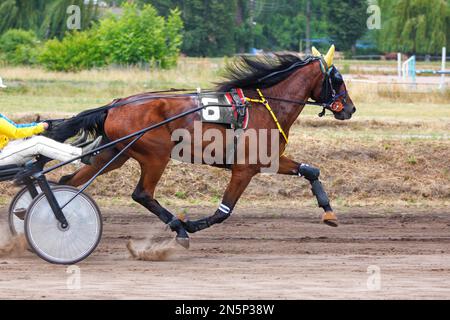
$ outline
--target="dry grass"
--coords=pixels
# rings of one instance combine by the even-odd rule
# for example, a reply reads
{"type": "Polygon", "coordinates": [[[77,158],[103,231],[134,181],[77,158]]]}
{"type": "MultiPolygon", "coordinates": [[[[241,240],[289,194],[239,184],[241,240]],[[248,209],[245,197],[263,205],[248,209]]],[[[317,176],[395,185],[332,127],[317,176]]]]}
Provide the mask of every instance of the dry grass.
{"type": "Polygon", "coordinates": [[[437,82],[435,85],[424,85],[418,84],[417,89],[413,90],[409,85],[399,84],[394,83],[390,84],[382,83],[378,84],[374,83],[370,83],[352,82],[351,80],[347,82],[348,90],[353,100],[362,103],[387,103],[391,102],[400,103],[412,103],[417,104],[421,103],[432,104],[449,104],[450,98],[450,88],[443,91],[439,90],[437,82]]]}
{"type": "MultiPolygon", "coordinates": [[[[342,71],[347,74],[379,75],[396,75],[398,71],[397,70],[397,61],[387,61],[379,60],[381,61],[353,60],[338,60],[334,62],[338,68],[342,71]]],[[[416,68],[420,70],[441,69],[441,64],[437,61],[431,62],[427,62],[420,61],[416,63],[416,68]]]]}
{"type": "Polygon", "coordinates": [[[4,67],[0,69],[2,73],[2,77],[11,81],[38,81],[61,82],[93,82],[97,83],[114,82],[121,82],[129,84],[144,83],[157,83],[159,87],[167,83],[172,83],[176,82],[190,85],[203,83],[212,77],[214,77],[221,68],[224,62],[224,59],[180,58],[177,68],[167,70],[151,69],[147,70],[133,67],[125,68],[122,67],[118,68],[111,67],[103,69],[82,71],[77,73],[65,72],[52,72],[46,71],[40,68],[18,67],[4,67]]]}

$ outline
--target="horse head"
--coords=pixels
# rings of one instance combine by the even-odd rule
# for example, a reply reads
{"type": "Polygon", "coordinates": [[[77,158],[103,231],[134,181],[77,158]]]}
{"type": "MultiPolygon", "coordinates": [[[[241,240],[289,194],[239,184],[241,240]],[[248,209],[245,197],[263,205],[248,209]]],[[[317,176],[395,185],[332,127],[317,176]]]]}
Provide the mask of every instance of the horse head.
{"type": "Polygon", "coordinates": [[[356,108],[347,90],[343,77],[333,63],[335,50],[334,44],[332,45],[327,54],[324,57],[314,46],[312,49],[313,56],[320,58],[321,67],[323,76],[314,88],[311,97],[316,101],[327,105],[329,110],[333,112],[335,118],[339,120],[349,120],[356,111],[356,108]]]}

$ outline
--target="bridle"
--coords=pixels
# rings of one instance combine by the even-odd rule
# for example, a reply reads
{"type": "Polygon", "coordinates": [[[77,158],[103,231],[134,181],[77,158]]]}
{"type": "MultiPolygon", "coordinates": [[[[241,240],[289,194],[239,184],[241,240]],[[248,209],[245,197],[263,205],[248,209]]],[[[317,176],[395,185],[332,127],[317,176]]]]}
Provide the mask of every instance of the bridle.
{"type": "Polygon", "coordinates": [[[346,90],[338,93],[336,92],[342,84],[343,80],[338,82],[335,77],[333,77],[332,73],[337,71],[335,67],[325,68],[326,64],[321,58],[321,69],[324,75],[324,80],[322,85],[322,89],[320,98],[320,102],[325,103],[328,107],[327,109],[334,112],[341,112],[344,108],[345,103],[346,105],[348,95],[346,90]],[[342,102],[339,98],[343,97],[342,102]],[[333,83],[334,79],[337,83],[333,83]]]}
{"type": "MultiPolygon", "coordinates": [[[[322,107],[323,111],[319,113],[319,117],[324,117],[327,110],[338,113],[342,111],[347,101],[348,94],[346,90],[338,93],[336,93],[336,89],[333,83],[333,78],[332,73],[337,71],[333,65],[329,69],[323,57],[311,58],[315,60],[320,60],[320,64],[321,70],[324,76],[321,93],[319,100],[313,101],[299,101],[279,98],[267,96],[264,97],[270,100],[294,104],[299,105],[310,105],[322,107]]],[[[257,81],[260,82],[278,74],[286,72],[292,70],[293,66],[292,66],[287,69],[275,72],[264,77],[257,81]]]]}

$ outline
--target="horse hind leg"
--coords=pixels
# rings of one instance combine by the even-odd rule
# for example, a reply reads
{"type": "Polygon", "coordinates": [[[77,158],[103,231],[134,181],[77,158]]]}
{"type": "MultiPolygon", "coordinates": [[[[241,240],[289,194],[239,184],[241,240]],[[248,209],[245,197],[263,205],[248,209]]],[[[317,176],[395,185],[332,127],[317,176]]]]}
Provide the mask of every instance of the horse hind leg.
{"type": "Polygon", "coordinates": [[[257,172],[254,167],[248,166],[237,166],[233,168],[231,179],[224,194],[222,201],[215,213],[211,216],[194,221],[183,221],[183,224],[188,232],[193,233],[206,229],[216,224],[220,224],[230,217],[235,206],[240,197],[247,187],[253,177],[257,172]]]}
{"type": "MultiPolygon", "coordinates": [[[[61,177],[58,183],[62,185],[67,185],[75,187],[82,185],[88,181],[109,161],[116,155],[119,151],[115,149],[111,149],[102,152],[98,155],[92,158],[92,164],[83,166],[83,167],[71,174],[61,177]]],[[[123,166],[123,164],[130,158],[126,155],[122,154],[119,158],[110,165],[102,174],[102,175],[117,169],[123,166]]]]}
{"type": "Polygon", "coordinates": [[[133,200],[145,207],[148,210],[154,214],[173,231],[176,232],[176,242],[186,249],[188,249],[190,244],[189,237],[181,221],[165,208],[161,206],[159,202],[154,197],[154,192],[157,184],[168,162],[163,163],[158,166],[154,165],[148,166],[150,168],[142,167],[141,178],[135,190],[132,195],[133,200]]]}

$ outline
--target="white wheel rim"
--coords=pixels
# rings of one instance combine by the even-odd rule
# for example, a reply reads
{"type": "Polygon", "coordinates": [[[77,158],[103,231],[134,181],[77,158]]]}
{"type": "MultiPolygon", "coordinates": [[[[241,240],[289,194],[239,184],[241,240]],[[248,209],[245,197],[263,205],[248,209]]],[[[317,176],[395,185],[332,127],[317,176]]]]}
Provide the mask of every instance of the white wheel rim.
{"type": "MultiPolygon", "coordinates": [[[[15,203],[13,207],[12,206],[10,214],[12,217],[12,224],[17,235],[23,234],[24,232],[24,221],[17,217],[13,212],[17,209],[23,209],[27,210],[32,201],[33,200],[29,191],[28,190],[24,192],[23,192],[21,196],[17,198],[15,203]]],[[[36,186],[36,191],[37,189],[38,194],[42,192],[39,186],[36,186]]]]}
{"type": "Polygon", "coordinates": [[[12,221],[13,227],[17,235],[25,233],[24,232],[24,221],[18,218],[13,212],[17,209],[27,209],[31,202],[32,202],[32,198],[29,192],[27,191],[22,194],[17,200],[13,208],[12,207],[12,212],[10,213],[12,217],[12,221]]]}
{"type": "MultiPolygon", "coordinates": [[[[69,224],[69,227],[66,231],[61,229],[47,200],[44,195],[39,196],[28,210],[27,216],[25,222],[28,241],[39,256],[52,263],[65,264],[75,263],[87,257],[95,248],[101,236],[101,219],[97,208],[93,202],[82,193],[64,208],[63,212],[69,224]]],[[[68,201],[76,194],[77,190],[63,187],[53,190],[56,198],[59,204],[63,205],[68,201]]]]}
{"type": "MultiPolygon", "coordinates": [[[[23,209],[27,210],[33,199],[29,191],[25,188],[21,195],[16,198],[14,205],[10,209],[12,210],[10,211],[12,226],[16,235],[24,234],[24,221],[17,217],[13,212],[17,209],[23,209]]],[[[35,183],[36,192],[37,190],[38,196],[42,192],[39,186],[35,183]]],[[[52,189],[57,186],[54,182],[49,182],[52,189]]]]}

